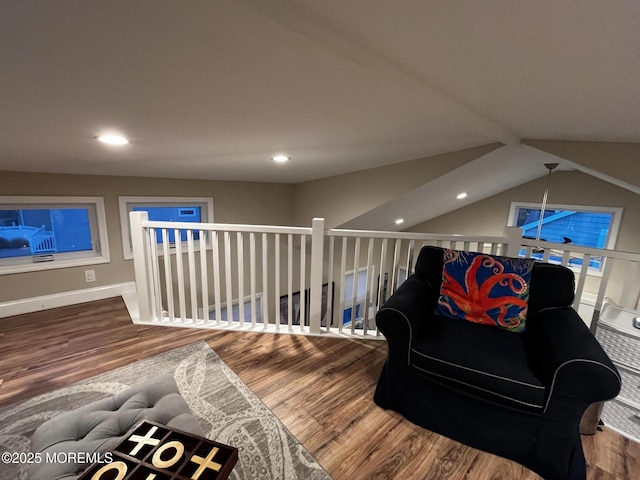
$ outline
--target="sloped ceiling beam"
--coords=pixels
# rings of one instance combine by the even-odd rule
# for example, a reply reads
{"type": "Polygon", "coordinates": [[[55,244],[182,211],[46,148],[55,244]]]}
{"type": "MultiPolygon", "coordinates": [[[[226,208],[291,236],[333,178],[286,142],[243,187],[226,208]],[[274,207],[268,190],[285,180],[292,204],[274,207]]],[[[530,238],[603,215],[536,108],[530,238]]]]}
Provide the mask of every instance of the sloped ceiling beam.
{"type": "MultiPolygon", "coordinates": [[[[391,230],[406,229],[522,184],[546,175],[545,163],[555,160],[555,156],[526,145],[522,144],[511,146],[504,146],[449,172],[444,175],[375,208],[341,225],[340,228],[374,230],[391,230]],[[456,200],[455,195],[462,192],[469,193],[465,200],[456,200]],[[405,221],[400,227],[394,224],[394,219],[402,217],[405,221]]],[[[572,170],[571,165],[563,159],[557,159],[561,170],[572,170]]]]}
{"type": "Polygon", "coordinates": [[[437,101],[458,112],[459,116],[467,127],[483,134],[487,137],[487,143],[500,142],[506,145],[518,145],[521,139],[516,133],[480,112],[470,107],[450,93],[434,87],[425,79],[411,72],[409,68],[399,65],[392,60],[369,48],[361,42],[338,30],[334,26],[315,15],[302,9],[298,4],[285,0],[233,0],[260,16],[265,17],[329,51],[354,63],[377,78],[397,86],[397,88],[412,91],[427,102],[437,101]]]}

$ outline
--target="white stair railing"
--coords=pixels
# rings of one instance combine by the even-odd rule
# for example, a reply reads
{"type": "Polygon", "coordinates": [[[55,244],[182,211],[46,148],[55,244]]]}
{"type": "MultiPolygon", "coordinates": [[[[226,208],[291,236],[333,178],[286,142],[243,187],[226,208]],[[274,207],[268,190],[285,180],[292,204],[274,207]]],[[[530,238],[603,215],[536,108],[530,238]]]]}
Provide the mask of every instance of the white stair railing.
{"type": "Polygon", "coordinates": [[[422,246],[429,245],[508,256],[525,256],[566,265],[576,272],[576,300],[574,306],[594,329],[605,300],[637,309],[640,295],[640,254],[531,241],[521,238],[521,229],[507,226],[502,237],[331,229],[325,231],[323,219],[314,219],[312,227],[296,227],[166,222],[149,222],[146,212],[131,212],[130,216],[139,314],[137,321],[187,327],[235,329],[302,334],[325,334],[373,338],[381,338],[375,326],[375,314],[382,304],[413,271],[417,256],[422,246]]]}
{"type": "Polygon", "coordinates": [[[327,322],[323,331],[328,332],[346,333],[355,336],[379,335],[375,325],[375,313],[382,304],[412,272],[420,249],[424,246],[429,245],[488,253],[506,255],[506,241],[508,237],[473,236],[464,236],[445,234],[432,234],[332,229],[325,232],[328,239],[328,262],[325,273],[329,285],[335,285],[335,289],[329,289],[330,298],[327,303],[334,306],[331,323],[327,322]]]}
{"type": "MultiPolygon", "coordinates": [[[[131,212],[132,242],[141,321],[199,327],[270,329],[275,331],[286,330],[304,333],[310,331],[309,318],[314,312],[306,308],[310,277],[317,276],[313,261],[308,268],[307,242],[312,238],[313,228],[238,225],[232,224],[204,224],[173,222],[150,222],[145,212],[131,212]]],[[[315,228],[321,232],[324,226],[320,222],[315,228]]],[[[315,333],[319,332],[319,323],[315,333]]]]}
{"type": "Polygon", "coordinates": [[[640,309],[640,253],[636,253],[605,249],[575,246],[571,244],[546,242],[542,242],[531,239],[521,239],[520,243],[522,247],[521,254],[548,262],[561,264],[570,268],[576,273],[576,292],[573,307],[581,313],[586,321],[590,322],[591,330],[595,330],[597,322],[605,302],[610,301],[629,309],[636,310],[640,309]],[[593,308],[585,310],[585,304],[593,308]]]}

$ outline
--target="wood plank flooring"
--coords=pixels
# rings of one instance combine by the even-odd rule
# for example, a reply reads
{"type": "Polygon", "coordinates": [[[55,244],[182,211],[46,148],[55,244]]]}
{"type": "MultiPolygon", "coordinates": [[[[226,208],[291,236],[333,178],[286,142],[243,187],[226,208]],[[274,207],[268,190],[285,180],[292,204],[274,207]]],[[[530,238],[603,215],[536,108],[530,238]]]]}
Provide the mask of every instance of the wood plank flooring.
{"type": "MultiPolygon", "coordinates": [[[[9,318],[0,319],[0,406],[26,399],[155,354],[204,339],[236,373],[272,410],[336,480],[380,479],[455,480],[532,480],[540,477],[515,463],[475,450],[436,434],[412,425],[397,414],[380,409],[371,401],[375,384],[386,355],[385,342],[144,326],[132,324],[121,298],[100,301],[9,318]]],[[[640,445],[606,429],[593,436],[583,436],[589,480],[620,480],[636,478],[640,468],[640,445]]]]}

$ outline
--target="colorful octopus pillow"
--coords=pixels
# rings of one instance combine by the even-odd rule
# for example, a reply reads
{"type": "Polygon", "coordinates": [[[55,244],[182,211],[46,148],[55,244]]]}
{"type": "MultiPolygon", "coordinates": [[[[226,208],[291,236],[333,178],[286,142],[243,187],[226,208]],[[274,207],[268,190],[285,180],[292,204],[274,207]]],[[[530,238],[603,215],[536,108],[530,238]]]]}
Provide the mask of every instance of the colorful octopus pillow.
{"type": "Polygon", "coordinates": [[[445,249],[444,256],[443,279],[436,314],[462,319],[472,322],[501,328],[520,333],[524,331],[529,297],[529,287],[534,260],[530,259],[504,257],[445,249]]]}

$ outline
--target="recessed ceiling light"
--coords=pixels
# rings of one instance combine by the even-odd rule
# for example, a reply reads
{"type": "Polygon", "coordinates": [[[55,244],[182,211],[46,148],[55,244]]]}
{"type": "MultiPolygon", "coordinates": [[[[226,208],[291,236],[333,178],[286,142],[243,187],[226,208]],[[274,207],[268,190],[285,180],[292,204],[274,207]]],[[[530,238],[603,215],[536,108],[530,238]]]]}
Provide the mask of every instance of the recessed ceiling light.
{"type": "Polygon", "coordinates": [[[465,192],[463,192],[459,194],[455,197],[458,199],[462,199],[466,198],[468,194],[465,192]]]}
{"type": "Polygon", "coordinates": [[[395,220],[395,224],[398,225],[402,224],[404,221],[404,219],[403,218],[399,218],[395,220]]]}
{"type": "Polygon", "coordinates": [[[290,160],[290,157],[282,154],[280,154],[273,157],[272,156],[273,161],[277,162],[278,163],[284,163],[290,160]]]}
{"type": "Polygon", "coordinates": [[[127,145],[130,141],[125,137],[118,134],[104,134],[97,137],[97,140],[104,144],[113,145],[127,145]]]}

